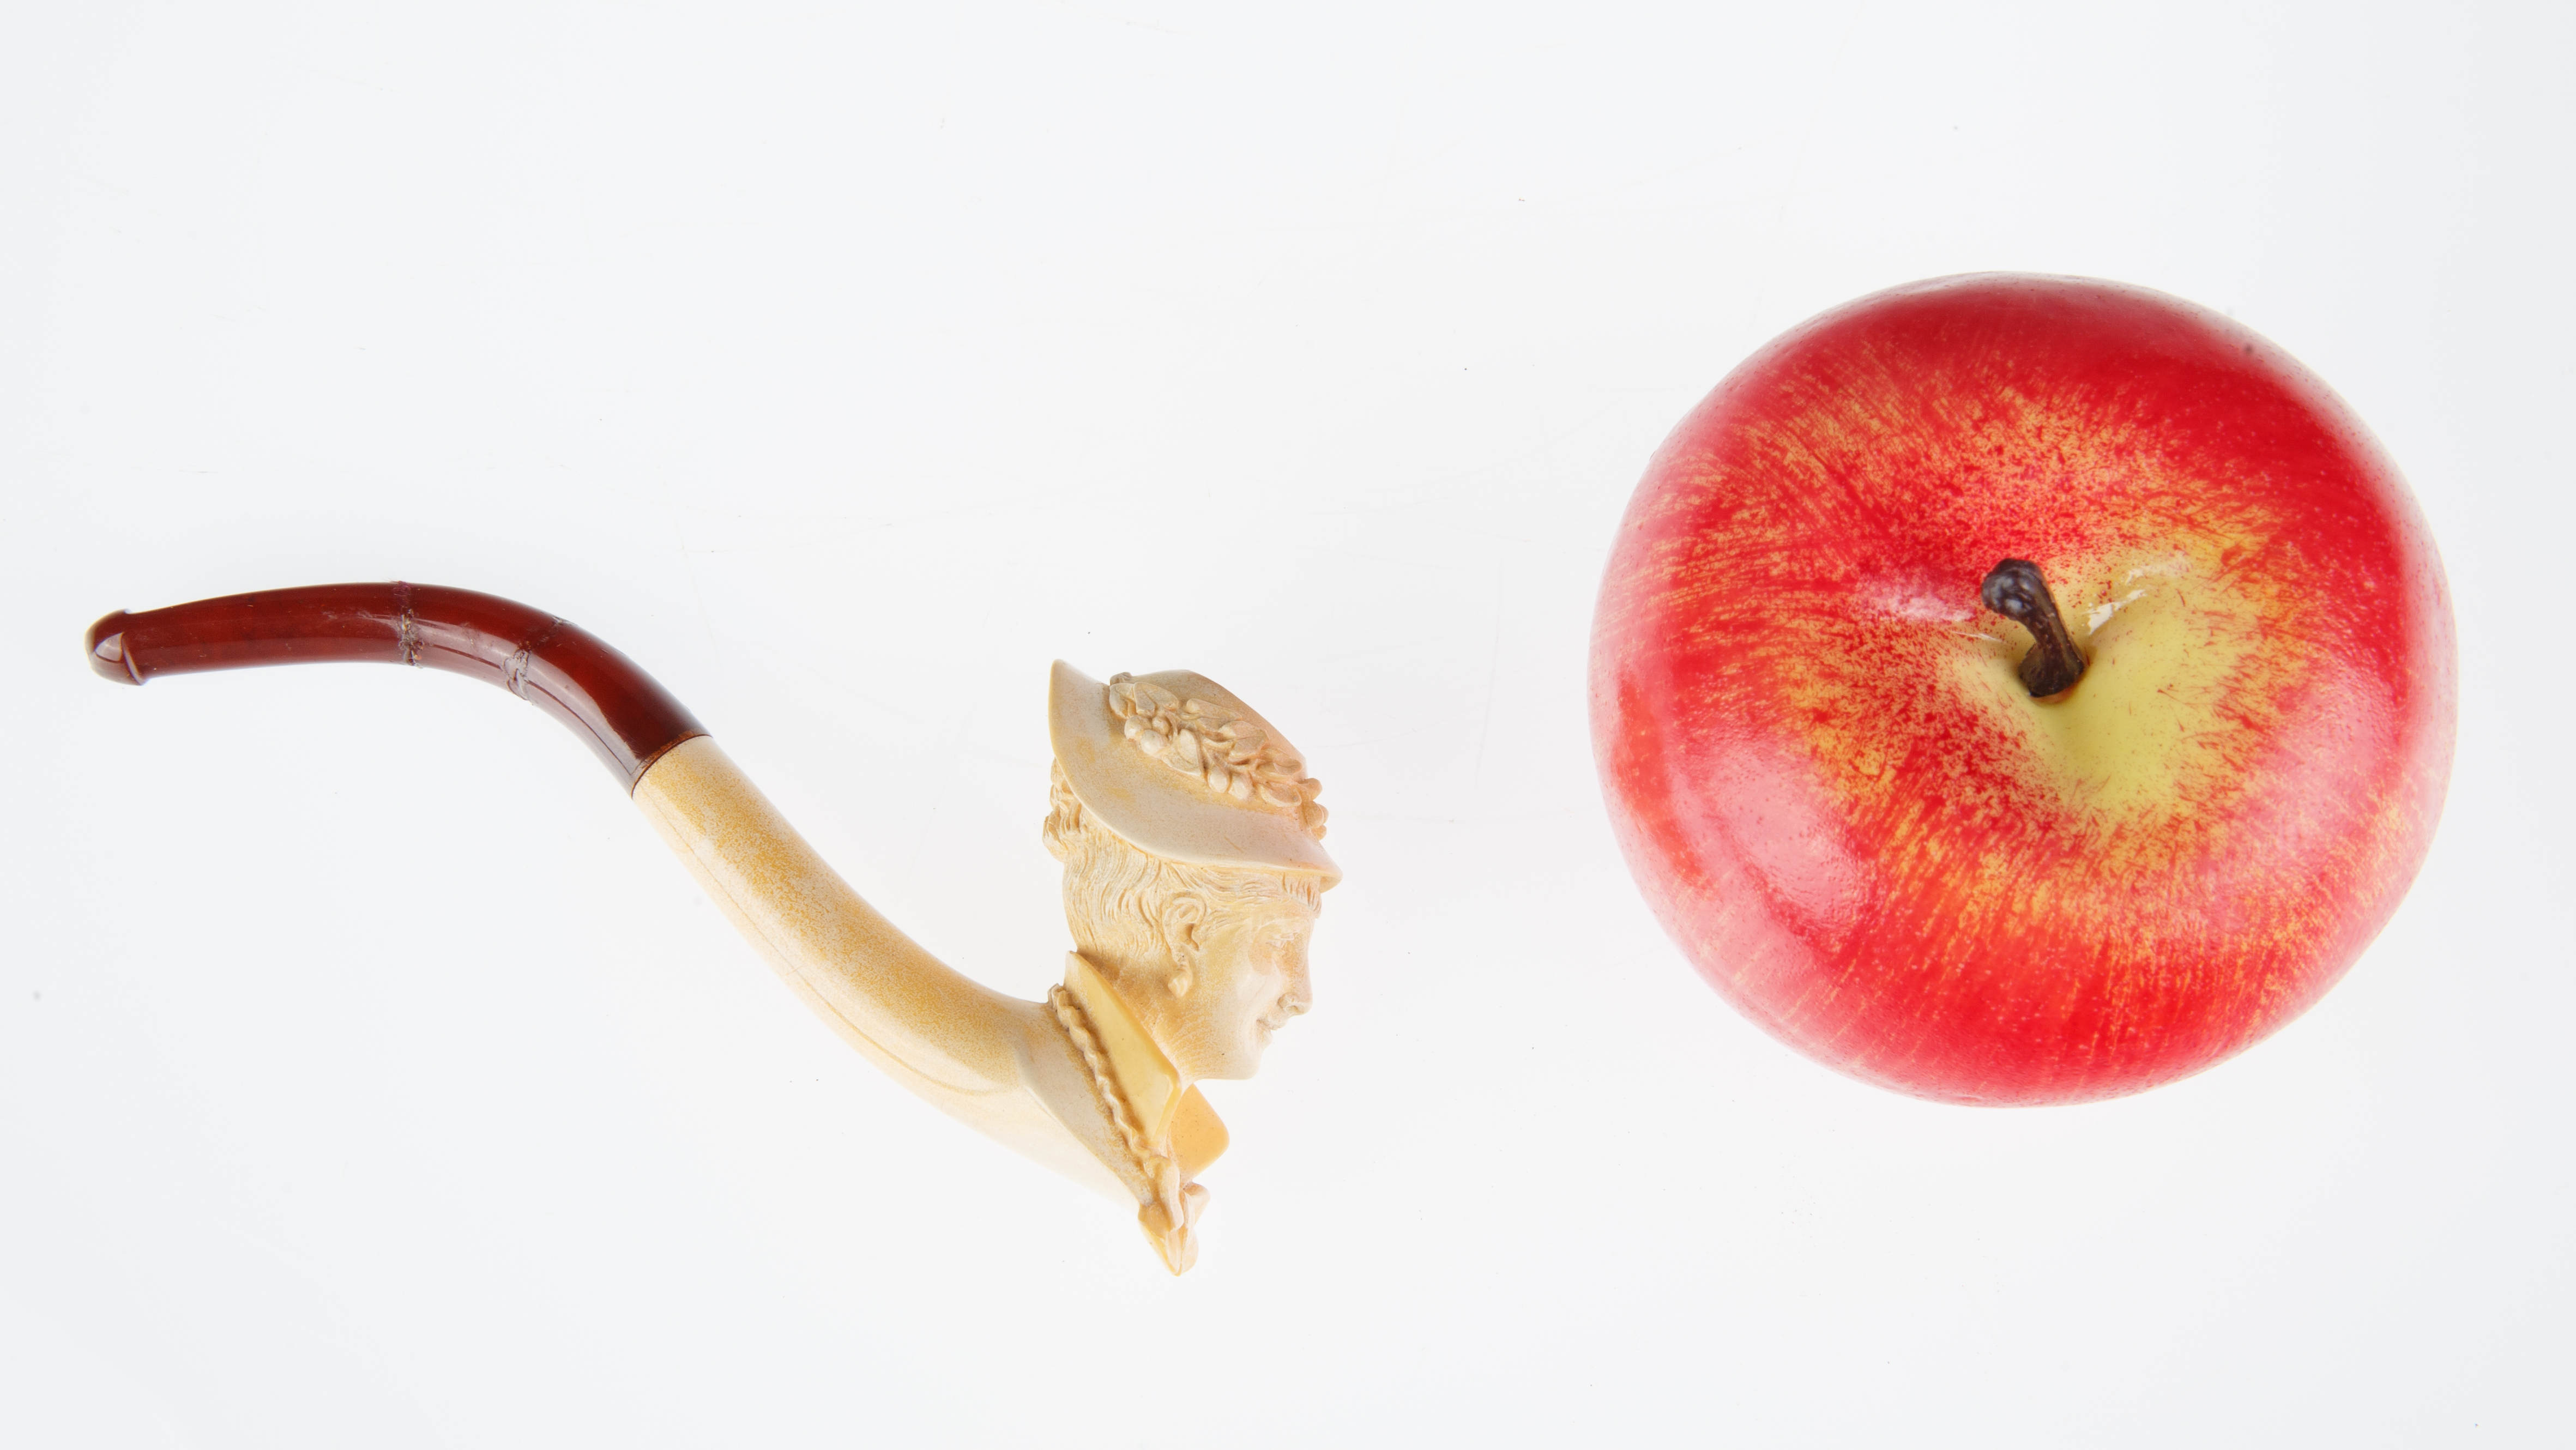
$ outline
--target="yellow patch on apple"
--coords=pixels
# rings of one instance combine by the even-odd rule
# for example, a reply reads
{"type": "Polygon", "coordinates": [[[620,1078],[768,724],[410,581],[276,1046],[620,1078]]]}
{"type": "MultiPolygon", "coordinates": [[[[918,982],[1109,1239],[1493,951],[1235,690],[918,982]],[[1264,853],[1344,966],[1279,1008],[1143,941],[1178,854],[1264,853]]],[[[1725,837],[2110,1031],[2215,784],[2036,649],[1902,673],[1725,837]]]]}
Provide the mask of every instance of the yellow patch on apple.
{"type": "Polygon", "coordinates": [[[1952,687],[1982,715],[2005,722],[2023,753],[2016,773],[2102,839],[2163,840],[2236,791],[2247,753],[2256,747],[2296,652],[2262,650],[2267,621],[2282,618],[2259,579],[2221,567],[2222,542],[2202,537],[2145,553],[2043,568],[2057,585],[2069,628],[2091,662],[2083,679],[2069,691],[2046,700],[2030,698],[2013,672],[2029,646],[2026,635],[2008,641],[1987,634],[1961,638],[1951,669],[1952,687]]]}

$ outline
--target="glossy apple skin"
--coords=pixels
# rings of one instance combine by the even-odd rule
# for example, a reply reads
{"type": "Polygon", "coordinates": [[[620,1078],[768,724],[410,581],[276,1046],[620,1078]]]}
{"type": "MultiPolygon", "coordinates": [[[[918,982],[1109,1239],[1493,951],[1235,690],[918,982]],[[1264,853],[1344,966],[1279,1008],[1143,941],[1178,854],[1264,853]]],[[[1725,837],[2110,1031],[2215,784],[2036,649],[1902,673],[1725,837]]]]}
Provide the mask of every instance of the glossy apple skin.
{"type": "Polygon", "coordinates": [[[1717,991],[1784,1042],[1855,1077],[1927,1099],[1989,1104],[2067,1103],[2135,1092],[2218,1063],[2284,1025],[2332,987],[2388,919],[2425,857],[2449,775],[2455,716],[2455,642],[2446,587],[2434,544],[2398,472],[2341,401],[2288,355],[2228,320],[2161,293],[2084,279],[1981,274],[1902,286],[1821,315],[1764,347],[1695,408],[1654,457],[1618,533],[1595,618],[1589,690],[1596,752],[1618,838],[1641,888],[1673,938],[1717,991]],[[2092,671],[2057,703],[1996,686],[2028,635],[1977,605],[1980,578],[2008,555],[2040,563],[2072,624],[2135,590],[2091,644],[2092,671]]]}

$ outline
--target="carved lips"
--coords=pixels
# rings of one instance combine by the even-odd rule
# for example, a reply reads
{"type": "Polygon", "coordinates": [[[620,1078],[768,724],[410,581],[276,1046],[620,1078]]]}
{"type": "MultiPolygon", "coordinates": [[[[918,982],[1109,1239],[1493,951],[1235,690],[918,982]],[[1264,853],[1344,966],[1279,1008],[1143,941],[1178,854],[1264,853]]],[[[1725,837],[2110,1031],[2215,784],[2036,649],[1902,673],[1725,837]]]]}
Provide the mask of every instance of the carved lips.
{"type": "Polygon", "coordinates": [[[2451,610],[2434,545],[2398,473],[2338,399],[2287,355],[2236,325],[2162,294],[2078,279],[1978,275],[1900,287],[1826,314],[1777,339],[1731,374],[1678,428],[1648,467],[1617,537],[1595,620],[1590,698],[1597,757],[1622,848],[1661,921],[1712,986],[1783,1041],[1852,1075],[1912,1094],[1960,1102],[2059,1103],[2134,1092],[2219,1062],[2291,1020],[2337,980],[2392,913],[2428,848],[2452,758],[2455,665],[2451,610]],[[2087,667],[2064,693],[2036,700],[2019,671],[2033,634],[1979,599],[1997,561],[2029,561],[2040,575],[1993,597],[2052,600],[2087,667]]]}

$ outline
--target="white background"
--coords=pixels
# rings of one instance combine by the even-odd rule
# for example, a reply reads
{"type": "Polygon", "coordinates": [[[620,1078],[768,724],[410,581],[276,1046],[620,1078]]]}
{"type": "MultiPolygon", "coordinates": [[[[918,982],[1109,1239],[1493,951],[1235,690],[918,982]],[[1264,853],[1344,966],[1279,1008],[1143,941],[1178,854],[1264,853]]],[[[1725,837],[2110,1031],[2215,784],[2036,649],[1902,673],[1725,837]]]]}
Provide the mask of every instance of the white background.
{"type": "Polygon", "coordinates": [[[2575,1432],[2568,719],[2571,27],[2563,7],[2093,6],[1239,7],[1096,0],[899,6],[15,6],[0,27],[0,941],[0,1444],[31,1445],[2565,1444],[2575,1432]],[[1985,1112],[1911,1102],[1813,1066],[1738,1019],[1662,939],[1614,852],[1584,732],[1583,649],[1605,542],[1650,449],[1728,367],[1798,319],[1882,285],[1977,268],[2104,275],[2219,307],[2291,349],[2350,399],[2408,472],[2448,560],[2463,650],[2460,756],[2440,839],[2397,920],[2321,1007],[2243,1059],[2137,1099],[2075,1109],[1985,1112]],[[586,624],[670,684],[862,892],[958,967],[1033,997],[1065,947],[1041,817],[1046,667],[1205,670],[1282,723],[1322,775],[1345,869],[1316,941],[1317,1010],[1281,1037],[1260,1080],[1210,1090],[1233,1131],[1195,1273],[1167,1279],[1127,1214],[968,1134],[874,1074],[768,977],[570,734],[486,686],[389,669],[275,670],[110,688],[78,656],[90,618],[249,588],[394,576],[512,595],[586,624]]]}

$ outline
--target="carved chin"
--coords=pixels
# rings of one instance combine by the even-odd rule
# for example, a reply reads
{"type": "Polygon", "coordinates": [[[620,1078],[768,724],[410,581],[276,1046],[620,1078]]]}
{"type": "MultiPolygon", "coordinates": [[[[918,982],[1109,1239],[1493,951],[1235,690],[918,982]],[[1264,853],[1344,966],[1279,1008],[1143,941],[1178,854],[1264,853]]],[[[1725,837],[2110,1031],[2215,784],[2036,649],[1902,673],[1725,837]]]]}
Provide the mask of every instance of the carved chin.
{"type": "Polygon", "coordinates": [[[1270,1040],[1271,1028],[1257,1022],[1248,1026],[1218,1066],[1218,1075],[1230,1078],[1250,1077],[1258,1067],[1270,1040]]]}

